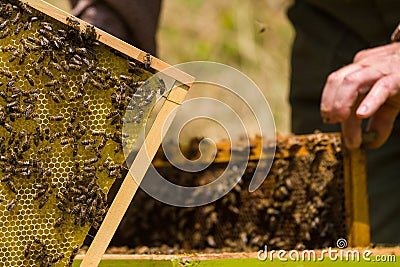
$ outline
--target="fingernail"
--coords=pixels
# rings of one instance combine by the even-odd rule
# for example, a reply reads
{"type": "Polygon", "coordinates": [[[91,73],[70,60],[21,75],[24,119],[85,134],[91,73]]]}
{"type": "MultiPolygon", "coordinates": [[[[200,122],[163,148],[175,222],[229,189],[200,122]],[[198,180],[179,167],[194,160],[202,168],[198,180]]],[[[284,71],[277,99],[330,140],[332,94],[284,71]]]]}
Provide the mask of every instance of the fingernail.
{"type": "Polygon", "coordinates": [[[357,113],[361,115],[365,115],[368,111],[368,107],[366,105],[362,105],[362,106],[358,108],[357,113]]]}

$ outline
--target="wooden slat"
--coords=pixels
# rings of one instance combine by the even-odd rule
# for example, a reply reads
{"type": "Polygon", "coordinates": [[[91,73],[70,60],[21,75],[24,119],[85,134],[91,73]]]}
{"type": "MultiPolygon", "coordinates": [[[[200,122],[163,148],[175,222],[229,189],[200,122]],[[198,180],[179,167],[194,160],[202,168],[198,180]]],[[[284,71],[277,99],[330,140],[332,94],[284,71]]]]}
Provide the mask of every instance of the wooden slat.
{"type": "Polygon", "coordinates": [[[125,178],[115,198],[88,251],[82,262],[81,267],[98,266],[104,253],[116,230],[135,194],[145,174],[161,143],[163,136],[166,132],[165,129],[169,127],[172,122],[171,114],[173,116],[179,103],[182,103],[187,93],[187,87],[180,86],[173,89],[170,93],[167,100],[160,110],[143,144],[130,168],[129,172],[125,178]]]}
{"type": "Polygon", "coordinates": [[[370,230],[369,219],[368,200],[367,185],[366,162],[365,149],[355,149],[357,150],[346,151],[344,154],[344,170],[346,214],[346,223],[348,231],[347,241],[349,246],[354,247],[370,246],[370,230]]]}

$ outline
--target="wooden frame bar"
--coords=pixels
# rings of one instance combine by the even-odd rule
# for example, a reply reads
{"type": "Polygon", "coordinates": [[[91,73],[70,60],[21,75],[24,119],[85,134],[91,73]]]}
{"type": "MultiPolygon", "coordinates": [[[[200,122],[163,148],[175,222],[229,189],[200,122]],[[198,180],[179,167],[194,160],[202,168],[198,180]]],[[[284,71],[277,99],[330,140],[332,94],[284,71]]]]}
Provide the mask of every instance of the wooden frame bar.
{"type": "Polygon", "coordinates": [[[361,148],[344,152],[344,172],[346,215],[346,223],[348,234],[347,239],[349,247],[364,247],[370,245],[370,229],[369,218],[368,199],[367,184],[366,161],[366,155],[365,150],[361,148]]]}

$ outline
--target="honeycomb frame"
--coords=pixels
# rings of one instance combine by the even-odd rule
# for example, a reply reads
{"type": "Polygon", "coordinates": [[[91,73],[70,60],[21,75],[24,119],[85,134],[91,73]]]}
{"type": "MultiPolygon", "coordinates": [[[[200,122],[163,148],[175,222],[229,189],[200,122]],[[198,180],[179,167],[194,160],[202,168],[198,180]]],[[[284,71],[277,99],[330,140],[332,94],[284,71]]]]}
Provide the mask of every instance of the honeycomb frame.
{"type": "Polygon", "coordinates": [[[106,195],[114,180],[122,177],[124,157],[122,127],[124,113],[133,98],[144,104],[133,108],[142,114],[140,119],[132,123],[139,131],[155,103],[156,96],[162,88],[143,90],[142,85],[155,71],[164,71],[172,78],[185,84],[190,77],[146,53],[42,1],[0,0],[0,114],[1,154],[0,213],[2,217],[0,252],[0,266],[70,266],[90,227],[98,227],[108,209],[106,195]]]}

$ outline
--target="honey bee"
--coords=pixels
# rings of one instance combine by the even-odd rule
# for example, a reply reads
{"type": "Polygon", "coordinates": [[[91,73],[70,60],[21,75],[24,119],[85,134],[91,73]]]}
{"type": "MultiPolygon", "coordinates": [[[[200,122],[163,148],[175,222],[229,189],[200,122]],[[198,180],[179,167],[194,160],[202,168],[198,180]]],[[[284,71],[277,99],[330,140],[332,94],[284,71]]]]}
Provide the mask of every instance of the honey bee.
{"type": "Polygon", "coordinates": [[[144,60],[144,65],[147,70],[151,65],[151,55],[150,53],[146,53],[144,60]]]}
{"type": "Polygon", "coordinates": [[[8,123],[4,123],[4,127],[7,131],[11,133],[13,131],[13,127],[9,124],[8,123]]]}
{"type": "Polygon", "coordinates": [[[7,76],[6,77],[11,79],[12,78],[12,74],[9,70],[1,69],[0,70],[0,74],[5,75],[3,76],[7,76]]]}
{"type": "Polygon", "coordinates": [[[62,192],[58,192],[56,195],[56,197],[62,204],[66,204],[68,202],[66,198],[62,192]]]}
{"type": "Polygon", "coordinates": [[[24,76],[27,80],[31,86],[34,86],[34,82],[30,74],[26,73],[25,72],[24,76]]]}
{"type": "Polygon", "coordinates": [[[34,197],[35,200],[41,198],[47,191],[47,187],[45,188],[43,188],[38,191],[34,197]]]}
{"type": "Polygon", "coordinates": [[[14,60],[15,62],[16,57],[17,59],[17,55],[18,54],[14,53],[9,57],[9,60],[8,60],[11,64],[14,60]]]}
{"type": "Polygon", "coordinates": [[[83,169],[83,171],[88,173],[93,172],[97,171],[96,170],[96,167],[94,166],[85,166],[83,169]]]}
{"type": "Polygon", "coordinates": [[[11,174],[8,174],[4,176],[1,180],[1,182],[7,182],[11,180],[11,174]]]}
{"type": "Polygon", "coordinates": [[[21,13],[19,12],[17,12],[17,13],[14,17],[12,21],[12,22],[14,25],[18,23],[21,17],[21,13]]]}
{"type": "Polygon", "coordinates": [[[92,130],[92,135],[95,136],[105,135],[105,132],[102,130],[92,130]]]}
{"type": "Polygon", "coordinates": [[[88,159],[84,161],[84,165],[88,165],[96,163],[98,160],[98,158],[97,157],[93,157],[95,158],[88,159]]]}
{"type": "Polygon", "coordinates": [[[21,148],[22,152],[23,152],[27,151],[30,147],[30,143],[29,141],[30,139],[28,135],[26,135],[23,143],[21,148]]]}
{"type": "Polygon", "coordinates": [[[70,102],[76,101],[77,100],[83,97],[83,94],[79,92],[76,94],[71,98],[70,97],[70,102]]]}
{"type": "Polygon", "coordinates": [[[49,200],[49,196],[45,195],[41,200],[39,203],[39,209],[43,208],[43,207],[47,202],[49,200]]]}
{"type": "Polygon", "coordinates": [[[48,77],[53,78],[54,76],[52,72],[46,67],[44,67],[42,68],[44,72],[48,77]]]}
{"type": "Polygon", "coordinates": [[[62,121],[64,118],[64,116],[60,114],[61,115],[50,115],[49,118],[50,121],[62,121]]]}
{"type": "Polygon", "coordinates": [[[1,23],[0,24],[0,30],[2,30],[8,25],[10,21],[7,19],[1,23]]]}
{"type": "Polygon", "coordinates": [[[31,243],[28,244],[24,246],[24,255],[26,259],[29,255],[30,253],[30,251],[31,243]]]}
{"type": "Polygon", "coordinates": [[[77,27],[79,30],[80,22],[73,17],[67,17],[66,20],[69,25],[75,28],[77,27]]]}
{"type": "Polygon", "coordinates": [[[110,111],[107,115],[106,113],[106,119],[109,119],[117,115],[119,115],[119,111],[117,110],[112,110],[114,111],[110,111]]]}
{"type": "Polygon", "coordinates": [[[68,63],[69,69],[71,69],[75,70],[80,71],[82,67],[79,65],[70,63],[69,65],[68,63]]]}
{"type": "Polygon", "coordinates": [[[18,198],[14,198],[16,199],[11,200],[11,202],[9,202],[6,206],[6,207],[8,211],[12,211],[15,207],[17,202],[18,202],[18,198]]]}
{"type": "Polygon", "coordinates": [[[54,228],[60,227],[62,223],[63,223],[65,219],[64,216],[62,216],[56,220],[54,224],[54,228]]]}
{"type": "Polygon", "coordinates": [[[78,134],[84,135],[85,134],[87,129],[86,126],[81,126],[83,127],[80,127],[78,131],[80,133],[78,134]]]}
{"type": "Polygon", "coordinates": [[[3,39],[10,35],[10,28],[6,28],[2,33],[1,31],[0,38],[1,39],[3,39]]]}
{"type": "Polygon", "coordinates": [[[68,139],[62,139],[60,142],[60,144],[64,146],[70,144],[70,140],[68,139]]]}
{"type": "Polygon", "coordinates": [[[65,72],[69,72],[70,68],[68,64],[66,62],[62,62],[61,65],[63,69],[65,72]]]}
{"type": "Polygon", "coordinates": [[[47,87],[51,87],[57,85],[58,85],[61,83],[57,80],[53,80],[48,82],[44,85],[47,87]]]}
{"type": "Polygon", "coordinates": [[[86,72],[82,74],[82,84],[85,85],[87,84],[89,77],[87,73],[86,72]]]}
{"type": "Polygon", "coordinates": [[[100,90],[102,87],[102,85],[100,83],[93,79],[90,79],[90,82],[95,88],[100,90]]]}
{"type": "Polygon", "coordinates": [[[64,258],[65,257],[63,253],[61,253],[51,259],[51,263],[53,263],[53,264],[58,262],[64,258]]]}

